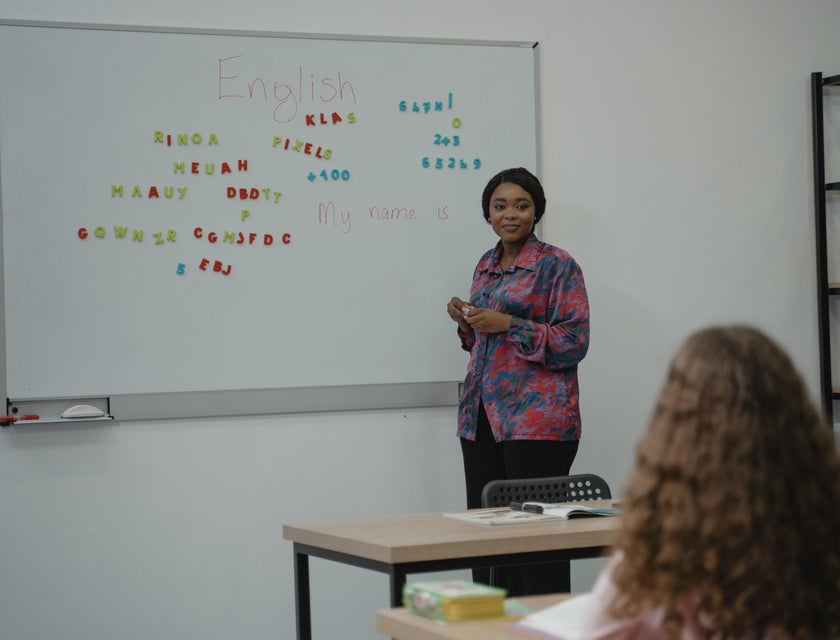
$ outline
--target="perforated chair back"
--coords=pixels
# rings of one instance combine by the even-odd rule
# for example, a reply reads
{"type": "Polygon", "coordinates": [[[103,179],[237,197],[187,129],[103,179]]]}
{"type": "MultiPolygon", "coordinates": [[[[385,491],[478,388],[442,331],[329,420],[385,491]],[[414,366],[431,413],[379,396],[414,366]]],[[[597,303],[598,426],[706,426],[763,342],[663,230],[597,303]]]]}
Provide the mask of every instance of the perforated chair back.
{"type": "Polygon", "coordinates": [[[599,476],[592,474],[578,474],[565,476],[491,481],[484,486],[481,497],[482,506],[488,508],[502,507],[507,506],[512,502],[536,501],[553,503],[570,502],[611,498],[611,493],[607,482],[599,476]]]}

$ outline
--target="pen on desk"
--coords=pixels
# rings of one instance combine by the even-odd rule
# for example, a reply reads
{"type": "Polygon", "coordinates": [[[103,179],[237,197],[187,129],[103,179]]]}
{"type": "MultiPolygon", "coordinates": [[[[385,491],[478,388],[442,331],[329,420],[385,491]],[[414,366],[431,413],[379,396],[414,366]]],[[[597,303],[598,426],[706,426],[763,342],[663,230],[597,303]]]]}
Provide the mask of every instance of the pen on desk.
{"type": "Polygon", "coordinates": [[[513,510],[528,512],[539,514],[543,513],[543,509],[542,506],[536,504],[528,503],[511,502],[509,506],[513,510]]]}

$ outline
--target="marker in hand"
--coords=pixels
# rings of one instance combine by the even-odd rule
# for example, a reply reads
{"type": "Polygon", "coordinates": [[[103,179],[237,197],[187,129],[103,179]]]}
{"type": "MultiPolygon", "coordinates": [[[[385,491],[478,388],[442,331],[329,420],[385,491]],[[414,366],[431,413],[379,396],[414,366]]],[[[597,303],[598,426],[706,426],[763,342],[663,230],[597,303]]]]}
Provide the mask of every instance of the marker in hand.
{"type": "Polygon", "coordinates": [[[464,319],[467,319],[472,308],[470,305],[467,304],[462,307],[462,314],[464,319]]]}

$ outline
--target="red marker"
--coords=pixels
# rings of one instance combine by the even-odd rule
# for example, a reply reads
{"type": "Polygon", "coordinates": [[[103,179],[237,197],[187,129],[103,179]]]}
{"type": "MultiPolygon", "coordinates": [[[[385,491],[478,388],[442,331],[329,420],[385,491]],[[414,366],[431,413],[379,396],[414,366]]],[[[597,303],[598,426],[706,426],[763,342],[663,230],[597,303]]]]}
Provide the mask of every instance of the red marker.
{"type": "Polygon", "coordinates": [[[0,422],[9,422],[25,420],[37,420],[41,417],[37,414],[21,414],[17,415],[0,415],[0,422]]]}

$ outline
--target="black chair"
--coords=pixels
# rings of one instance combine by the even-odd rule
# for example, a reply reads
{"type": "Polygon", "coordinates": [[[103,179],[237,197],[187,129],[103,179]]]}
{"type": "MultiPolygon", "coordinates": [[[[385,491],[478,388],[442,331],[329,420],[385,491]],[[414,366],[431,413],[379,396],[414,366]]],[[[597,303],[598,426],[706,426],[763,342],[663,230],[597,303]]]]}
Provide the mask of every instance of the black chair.
{"type": "Polygon", "coordinates": [[[608,484],[603,478],[594,474],[578,474],[574,475],[538,478],[494,480],[486,484],[482,491],[481,500],[483,508],[491,508],[508,506],[512,502],[538,501],[551,503],[574,502],[599,499],[608,499],[612,497],[608,484]]]}
{"type": "MultiPolygon", "coordinates": [[[[481,498],[482,507],[489,508],[506,507],[512,502],[538,501],[551,503],[572,502],[600,499],[608,499],[612,498],[608,483],[602,478],[594,474],[577,474],[575,475],[521,479],[510,479],[489,481],[483,488],[481,498]]],[[[498,586],[498,567],[489,567],[489,583],[494,586],[498,586]]]]}

